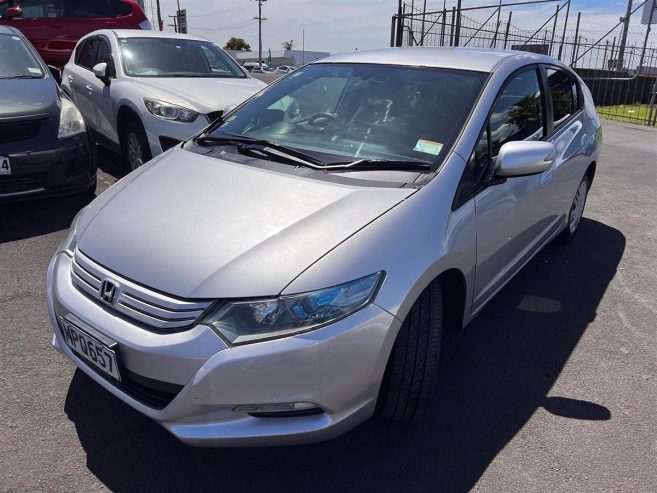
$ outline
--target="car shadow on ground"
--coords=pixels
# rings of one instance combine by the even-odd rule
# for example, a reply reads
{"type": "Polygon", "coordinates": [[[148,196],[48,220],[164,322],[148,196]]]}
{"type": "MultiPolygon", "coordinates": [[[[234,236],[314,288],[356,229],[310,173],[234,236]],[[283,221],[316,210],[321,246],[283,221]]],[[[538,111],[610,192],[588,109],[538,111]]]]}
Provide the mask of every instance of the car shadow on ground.
{"type": "Polygon", "coordinates": [[[583,218],[577,238],[567,246],[549,245],[487,306],[465,331],[445,333],[436,403],[425,422],[415,425],[394,425],[375,419],[330,442],[292,447],[240,449],[196,449],[181,444],[158,425],[117,400],[78,370],[75,374],[66,399],[65,412],[74,423],[91,472],[112,491],[154,490],[159,491],[349,491],[359,489],[366,491],[466,491],[472,488],[499,451],[513,438],[539,407],[563,419],[605,420],[614,418],[603,404],[547,395],[590,322],[595,318],[598,305],[616,271],[626,245],[622,232],[595,221],[583,218]]]}

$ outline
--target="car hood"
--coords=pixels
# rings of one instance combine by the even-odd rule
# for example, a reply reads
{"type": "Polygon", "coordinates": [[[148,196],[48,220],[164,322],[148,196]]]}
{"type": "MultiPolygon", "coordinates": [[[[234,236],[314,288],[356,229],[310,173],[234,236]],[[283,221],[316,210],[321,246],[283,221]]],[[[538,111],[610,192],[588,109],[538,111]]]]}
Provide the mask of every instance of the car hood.
{"type": "Polygon", "coordinates": [[[277,295],[299,274],[340,243],[412,194],[413,189],[362,187],[305,178],[205,156],[175,148],[116,184],[120,191],[101,195],[81,217],[78,229],[78,248],[92,259],[121,276],[163,292],[185,298],[243,298],[277,295]]]}
{"type": "Polygon", "coordinates": [[[256,79],[249,78],[163,78],[136,78],[132,82],[141,87],[154,97],[172,103],[188,107],[201,113],[207,113],[222,110],[227,106],[239,104],[266,86],[266,84],[256,79]]]}
{"type": "Polygon", "coordinates": [[[59,117],[60,109],[60,104],[56,83],[48,77],[43,79],[10,79],[0,80],[0,119],[8,118],[36,116],[43,117],[59,117]]]}

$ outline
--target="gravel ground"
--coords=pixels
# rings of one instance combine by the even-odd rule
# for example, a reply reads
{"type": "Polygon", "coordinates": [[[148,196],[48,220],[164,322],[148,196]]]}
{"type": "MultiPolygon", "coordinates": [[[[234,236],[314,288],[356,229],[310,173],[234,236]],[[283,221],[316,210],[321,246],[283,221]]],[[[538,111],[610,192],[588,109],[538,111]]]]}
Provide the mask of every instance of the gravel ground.
{"type": "MultiPolygon", "coordinates": [[[[64,236],[71,219],[85,203],[75,198],[4,204],[0,216],[0,393],[0,490],[5,491],[308,491],[468,491],[657,491],[657,258],[655,233],[657,224],[657,130],[615,122],[605,122],[605,147],[578,238],[567,246],[549,245],[512,281],[465,331],[445,334],[437,403],[425,424],[399,427],[372,420],[336,440],[320,444],[272,449],[195,449],[184,446],[161,428],[102,390],[50,346],[51,333],[45,303],[45,271],[51,255],[64,236]]],[[[103,152],[98,190],[104,189],[122,174],[114,156],[103,152]]]]}

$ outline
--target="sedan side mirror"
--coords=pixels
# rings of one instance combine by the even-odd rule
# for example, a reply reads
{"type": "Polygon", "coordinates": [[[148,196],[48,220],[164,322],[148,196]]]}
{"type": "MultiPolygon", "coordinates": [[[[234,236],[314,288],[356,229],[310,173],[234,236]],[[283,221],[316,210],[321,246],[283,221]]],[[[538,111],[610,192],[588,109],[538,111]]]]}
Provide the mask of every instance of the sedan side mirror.
{"type": "Polygon", "coordinates": [[[20,17],[22,16],[23,12],[20,6],[14,6],[12,7],[7,7],[7,8],[3,17],[8,19],[20,17]]]}
{"type": "Polygon", "coordinates": [[[541,173],[548,169],[554,161],[555,151],[554,145],[550,142],[534,141],[512,141],[504,144],[501,148],[496,159],[495,170],[496,176],[503,177],[526,176],[541,173]]]}
{"type": "Polygon", "coordinates": [[[108,71],[108,64],[104,62],[103,63],[99,63],[94,66],[93,69],[95,76],[106,84],[110,83],[109,82],[109,78],[107,73],[108,71]]]}

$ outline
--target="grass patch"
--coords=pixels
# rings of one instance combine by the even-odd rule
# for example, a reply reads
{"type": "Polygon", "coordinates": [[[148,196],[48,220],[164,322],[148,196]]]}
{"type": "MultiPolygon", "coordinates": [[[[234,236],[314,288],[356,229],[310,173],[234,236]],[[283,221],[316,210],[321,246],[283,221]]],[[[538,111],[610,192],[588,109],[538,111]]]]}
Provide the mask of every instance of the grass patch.
{"type": "Polygon", "coordinates": [[[612,120],[634,123],[646,123],[648,117],[649,109],[648,105],[614,105],[610,106],[599,106],[596,108],[600,117],[612,120]]]}

